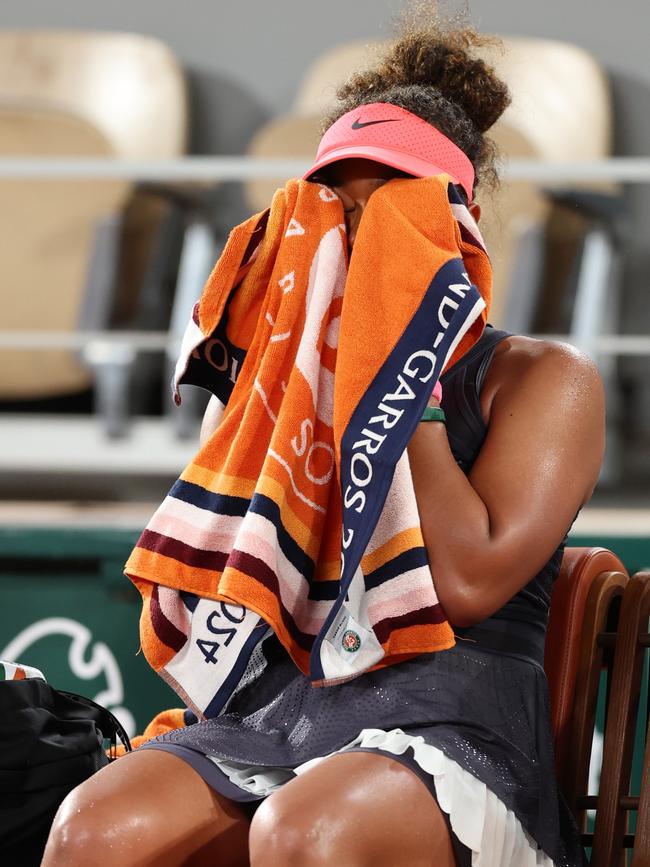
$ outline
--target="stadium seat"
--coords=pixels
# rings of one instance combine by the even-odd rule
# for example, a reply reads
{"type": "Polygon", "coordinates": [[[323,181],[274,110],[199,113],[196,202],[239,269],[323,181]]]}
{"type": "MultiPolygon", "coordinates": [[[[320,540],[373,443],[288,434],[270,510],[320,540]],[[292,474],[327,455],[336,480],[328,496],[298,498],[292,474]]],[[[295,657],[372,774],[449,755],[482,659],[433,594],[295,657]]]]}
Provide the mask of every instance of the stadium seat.
{"type": "MultiPolygon", "coordinates": [[[[139,35],[75,31],[0,31],[0,156],[159,159],[181,155],[186,144],[187,104],[183,75],[177,61],[161,42],[139,35]]],[[[3,311],[2,329],[19,331],[97,329],[109,326],[117,272],[125,209],[133,194],[132,182],[120,180],[69,180],[49,179],[3,179],[0,183],[3,204],[0,228],[3,239],[3,257],[0,269],[0,301],[3,311]]],[[[91,384],[91,373],[70,350],[46,349],[35,351],[0,350],[0,400],[44,398],[78,392],[91,384]]]]}

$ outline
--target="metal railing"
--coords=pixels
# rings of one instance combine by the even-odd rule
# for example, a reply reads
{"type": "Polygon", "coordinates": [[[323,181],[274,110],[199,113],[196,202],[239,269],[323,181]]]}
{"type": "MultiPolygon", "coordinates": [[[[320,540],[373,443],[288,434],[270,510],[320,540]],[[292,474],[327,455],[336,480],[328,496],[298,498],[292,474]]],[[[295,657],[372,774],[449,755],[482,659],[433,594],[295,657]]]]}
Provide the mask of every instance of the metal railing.
{"type": "MultiPolygon", "coordinates": [[[[309,161],[301,158],[265,159],[243,156],[191,156],[172,160],[142,160],[107,158],[0,158],[0,178],[6,182],[31,180],[48,181],[69,181],[118,180],[154,184],[204,187],[229,182],[240,182],[255,179],[272,179],[281,183],[282,178],[299,177],[309,168],[309,161]]],[[[124,399],[124,384],[137,353],[159,353],[165,355],[169,365],[180,350],[182,324],[175,315],[169,331],[114,331],[79,329],[75,331],[54,331],[29,329],[3,330],[0,320],[0,350],[27,351],[35,349],[78,351],[94,371],[99,396],[96,412],[104,430],[112,436],[123,435],[129,428],[128,412],[124,399]]],[[[588,162],[513,160],[498,165],[499,177],[505,181],[527,181],[549,189],[587,185],[650,183],[650,157],[619,157],[588,162]]],[[[601,314],[598,328],[588,321],[589,335],[576,328],[572,334],[531,334],[574,344],[597,358],[605,373],[617,356],[650,356],[650,335],[605,334],[606,321],[601,314]]],[[[178,284],[175,303],[186,319],[203,282],[190,270],[178,284]]],[[[202,267],[214,261],[214,249],[207,250],[205,241],[194,245],[196,239],[192,239],[192,254],[202,267]]],[[[175,432],[186,435],[193,408],[186,402],[184,412],[173,415],[175,432]]],[[[586,302],[590,310],[595,304],[591,290],[586,302]]]]}
{"type": "MultiPolygon", "coordinates": [[[[127,346],[139,352],[170,352],[181,347],[179,338],[165,331],[77,331],[73,332],[55,331],[8,331],[0,329],[0,349],[53,349],[82,350],[91,345],[104,345],[117,348],[127,346]]],[[[594,352],[599,355],[634,356],[650,356],[650,335],[601,335],[590,342],[594,352]]],[[[559,341],[579,346],[582,342],[569,334],[536,334],[528,336],[559,341]]]]}
{"type": "MultiPolygon", "coordinates": [[[[0,179],[116,179],[155,182],[183,181],[188,182],[217,182],[300,177],[309,167],[310,161],[300,158],[261,158],[242,156],[190,156],[172,160],[143,160],[108,158],[0,158],[0,179]]],[[[503,180],[526,180],[538,183],[576,183],[604,181],[623,183],[650,183],[650,157],[614,157],[608,159],[589,161],[543,161],[527,159],[515,159],[499,164],[498,171],[503,180]]]]}
{"type": "MultiPolygon", "coordinates": [[[[309,166],[309,161],[299,158],[265,159],[243,156],[189,156],[172,160],[142,160],[102,158],[0,158],[0,178],[19,180],[31,179],[50,180],[128,179],[150,182],[214,183],[301,176],[309,166]]],[[[505,181],[524,180],[541,184],[555,185],[563,183],[581,184],[589,182],[650,183],[650,157],[615,157],[591,162],[561,161],[512,160],[499,165],[499,175],[505,181]]],[[[82,349],[93,343],[127,346],[142,352],[173,351],[178,343],[178,337],[162,332],[93,332],[7,331],[0,329],[0,349],[53,348],[82,349]]],[[[610,356],[650,355],[650,337],[645,335],[625,335],[609,334],[599,336],[589,343],[591,351],[610,356]]],[[[543,335],[570,342],[579,342],[565,335],[543,335]]]]}
{"type": "MultiPolygon", "coordinates": [[[[142,160],[107,158],[0,158],[0,178],[7,180],[97,180],[116,179],[164,183],[213,183],[302,176],[310,162],[301,158],[259,158],[244,156],[189,156],[171,160],[142,160]]],[[[515,159],[499,164],[499,176],[506,181],[527,181],[548,185],[605,182],[641,184],[650,182],[650,157],[615,157],[607,159],[590,161],[541,161],[526,159],[515,159]]],[[[168,332],[120,331],[86,331],[66,332],[22,330],[4,330],[0,328],[0,349],[24,349],[39,348],[81,350],[91,345],[104,345],[108,347],[127,347],[142,352],[173,352],[178,348],[179,337],[168,332]]],[[[600,334],[588,343],[590,351],[606,356],[650,356],[650,335],[600,334]]],[[[576,336],[535,334],[541,336],[580,344],[576,336]]]]}

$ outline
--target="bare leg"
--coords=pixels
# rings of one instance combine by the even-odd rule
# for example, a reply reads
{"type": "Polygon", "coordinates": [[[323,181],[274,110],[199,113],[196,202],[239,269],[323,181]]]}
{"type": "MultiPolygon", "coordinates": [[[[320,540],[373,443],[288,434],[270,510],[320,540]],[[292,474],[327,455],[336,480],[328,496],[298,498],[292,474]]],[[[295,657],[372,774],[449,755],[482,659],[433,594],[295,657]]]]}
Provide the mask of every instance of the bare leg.
{"type": "Polygon", "coordinates": [[[41,867],[103,867],[107,865],[125,867],[176,867],[181,864],[190,867],[248,867],[248,819],[239,806],[216,794],[188,764],[172,754],[154,750],[143,750],[123,757],[100,771],[71,792],[61,806],[54,821],[41,867]]]}
{"type": "Polygon", "coordinates": [[[251,867],[323,867],[334,864],[346,867],[454,867],[456,863],[448,830],[442,812],[420,778],[406,767],[390,757],[372,753],[352,752],[330,757],[276,791],[260,806],[252,821],[249,838],[251,867]]]}

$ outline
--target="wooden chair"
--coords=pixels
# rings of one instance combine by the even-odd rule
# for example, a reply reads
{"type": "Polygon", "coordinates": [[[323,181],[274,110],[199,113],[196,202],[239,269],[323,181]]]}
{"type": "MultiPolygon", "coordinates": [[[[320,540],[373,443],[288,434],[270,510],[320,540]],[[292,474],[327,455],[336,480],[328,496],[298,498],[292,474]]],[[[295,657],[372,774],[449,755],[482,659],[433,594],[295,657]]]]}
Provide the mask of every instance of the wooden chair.
{"type": "Polygon", "coordinates": [[[650,646],[650,572],[638,573],[628,579],[620,560],[604,549],[568,548],[565,553],[561,573],[554,588],[547,638],[545,666],[549,682],[552,724],[555,741],[558,781],[581,828],[583,844],[592,849],[590,867],[622,867],[626,862],[626,853],[632,852],[631,867],[648,867],[650,863],[650,720],[645,720],[643,769],[639,796],[629,794],[641,691],[643,666],[645,652],[650,646]],[[604,743],[598,795],[588,795],[588,779],[599,685],[603,668],[607,671],[604,743]],[[586,810],[595,810],[594,833],[586,833],[586,810]],[[628,833],[628,815],[637,811],[636,832],[628,833]]]}
{"type": "Polygon", "coordinates": [[[549,683],[551,722],[555,745],[558,782],[578,822],[586,846],[592,845],[592,836],[586,833],[586,809],[596,807],[596,799],[588,796],[589,769],[595,725],[597,700],[602,668],[611,668],[618,608],[629,579],[623,563],[611,552],[602,548],[566,548],[561,571],[553,589],[545,652],[545,667],[549,683]]]}

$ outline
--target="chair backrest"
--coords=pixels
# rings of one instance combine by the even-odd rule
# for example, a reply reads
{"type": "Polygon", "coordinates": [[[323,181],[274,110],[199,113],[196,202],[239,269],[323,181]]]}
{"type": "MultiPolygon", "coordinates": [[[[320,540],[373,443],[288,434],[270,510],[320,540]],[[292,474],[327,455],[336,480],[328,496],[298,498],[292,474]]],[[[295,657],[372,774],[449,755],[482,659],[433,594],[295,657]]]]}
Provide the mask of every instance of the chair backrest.
{"type": "MultiPolygon", "coordinates": [[[[522,37],[504,37],[499,44],[483,46],[477,51],[509,85],[513,100],[490,134],[499,139],[501,129],[518,131],[519,136],[514,140],[507,131],[503,150],[507,156],[527,156],[547,160],[595,159],[610,152],[612,141],[612,118],[608,83],[602,67],[582,48],[568,43],[522,37]]],[[[306,73],[293,105],[292,116],[321,116],[335,102],[336,88],[354,73],[371,65],[374,59],[388,43],[356,41],[338,46],[318,58],[306,73]]]]}
{"type": "MultiPolygon", "coordinates": [[[[164,158],[179,155],[185,147],[187,125],[187,102],[182,71],[168,49],[155,40],[137,35],[72,31],[0,31],[0,154],[4,156],[164,158]]],[[[88,277],[88,268],[97,225],[123,209],[134,187],[127,181],[71,181],[49,180],[2,180],[0,184],[3,257],[0,266],[0,304],[4,312],[2,328],[18,330],[74,330],[78,325],[88,277]]],[[[7,399],[44,397],[75,392],[90,384],[90,375],[71,351],[0,351],[0,397],[7,399]]]]}
{"type": "Polygon", "coordinates": [[[603,69],[585,50],[575,45],[558,41],[520,37],[508,37],[503,40],[503,48],[488,46],[480,48],[480,55],[495,67],[496,71],[509,85],[513,98],[511,104],[495,127],[495,134],[502,125],[516,129],[529,144],[534,156],[546,160],[578,160],[596,159],[610,152],[612,143],[612,119],[609,86],[603,69]]]}
{"type": "MultiPolygon", "coordinates": [[[[319,139],[319,119],[312,115],[288,115],[274,120],[262,127],[251,140],[248,150],[249,156],[258,157],[290,158],[297,156],[312,156],[316,151],[319,139]]],[[[260,178],[249,180],[245,185],[246,199],[252,211],[258,212],[268,207],[277,188],[285,183],[286,179],[280,178],[274,179],[260,178]]]]}
{"type": "Polygon", "coordinates": [[[293,104],[292,113],[301,116],[323,116],[335,102],[337,88],[355,73],[371,66],[374,60],[388,43],[384,41],[353,40],[336,46],[317,57],[307,70],[303,78],[293,104]]]}
{"type": "Polygon", "coordinates": [[[595,867],[608,867],[621,864],[624,850],[633,847],[633,867],[644,867],[650,863],[650,779],[650,756],[646,729],[644,771],[640,798],[630,795],[631,774],[644,660],[650,641],[648,626],[650,615],[650,573],[638,573],[629,580],[623,595],[615,644],[613,669],[611,675],[603,747],[603,755],[593,840],[593,852],[591,864],[595,867]],[[635,837],[626,839],[628,830],[627,815],[630,810],[639,812],[635,837]]]}
{"type": "Polygon", "coordinates": [[[152,38],[134,34],[74,31],[6,31],[0,31],[0,103],[35,105],[76,115],[100,131],[110,143],[116,156],[134,158],[162,158],[175,156],[183,152],[186,143],[188,113],[184,79],[179,63],[164,44],[152,38]]]}
{"type": "MultiPolygon", "coordinates": [[[[131,188],[131,183],[119,181],[13,180],[0,180],[0,235],[3,240],[3,254],[0,263],[0,302],[3,311],[0,328],[10,330],[72,330],[77,326],[85,288],[89,261],[96,225],[100,219],[121,209],[125,204],[131,188]]],[[[0,156],[62,156],[109,157],[114,155],[111,144],[98,129],[77,116],[44,108],[22,107],[7,108],[0,105],[0,156]]],[[[70,351],[35,349],[24,350],[0,349],[0,397],[7,399],[40,398],[79,391],[90,384],[90,374],[70,351]]]]}
{"type": "MultiPolygon", "coordinates": [[[[572,787],[576,783],[574,769],[567,771],[567,766],[575,757],[575,750],[571,755],[571,746],[581,739],[581,726],[589,726],[589,721],[576,717],[576,689],[580,678],[586,677],[591,687],[593,678],[579,668],[584,657],[583,642],[594,644],[597,631],[602,628],[612,599],[622,593],[627,580],[627,571],[617,556],[603,548],[570,548],[565,549],[560,573],[554,585],[545,648],[545,668],[548,680],[551,711],[551,724],[555,747],[557,776],[565,790],[568,776],[572,787]]],[[[587,774],[594,720],[591,716],[591,731],[586,735],[589,751],[583,772],[587,774]]],[[[600,663],[594,659],[592,666],[600,671],[600,663]]],[[[595,702],[592,709],[595,714],[595,702]]]]}
{"type": "MultiPolygon", "coordinates": [[[[584,846],[593,846],[593,835],[587,832],[587,809],[601,808],[601,796],[589,795],[590,766],[596,725],[596,712],[603,668],[607,670],[609,687],[614,662],[613,655],[621,603],[629,583],[628,575],[620,560],[612,552],[602,548],[566,548],[560,574],[554,585],[546,640],[545,665],[548,680],[558,783],[578,823],[584,846]]],[[[600,867],[621,867],[620,860],[599,861],[600,867]]]]}

